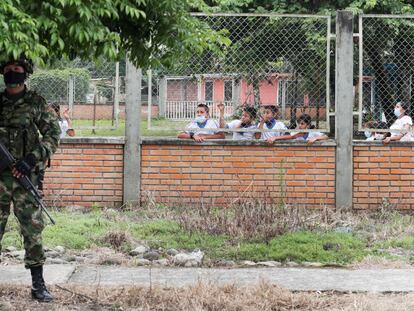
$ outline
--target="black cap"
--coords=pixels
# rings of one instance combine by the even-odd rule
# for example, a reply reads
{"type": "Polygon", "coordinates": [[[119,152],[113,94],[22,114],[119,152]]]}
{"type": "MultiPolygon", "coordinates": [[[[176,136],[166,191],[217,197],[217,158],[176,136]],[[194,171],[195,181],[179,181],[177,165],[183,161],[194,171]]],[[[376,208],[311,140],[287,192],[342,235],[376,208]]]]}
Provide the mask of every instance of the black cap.
{"type": "Polygon", "coordinates": [[[3,74],[4,74],[4,69],[7,65],[16,64],[23,67],[26,73],[28,74],[32,74],[33,72],[33,64],[32,60],[28,59],[24,57],[19,57],[18,59],[14,60],[15,59],[10,59],[6,61],[4,61],[0,63],[0,73],[3,74]]]}

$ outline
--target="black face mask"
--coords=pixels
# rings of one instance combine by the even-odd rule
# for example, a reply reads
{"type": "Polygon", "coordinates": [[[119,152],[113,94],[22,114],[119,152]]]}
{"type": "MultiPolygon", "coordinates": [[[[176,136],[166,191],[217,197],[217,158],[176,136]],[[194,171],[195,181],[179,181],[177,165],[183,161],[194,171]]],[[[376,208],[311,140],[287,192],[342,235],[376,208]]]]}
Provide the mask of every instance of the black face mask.
{"type": "Polygon", "coordinates": [[[26,74],[25,72],[21,73],[20,72],[8,71],[8,72],[4,74],[4,81],[7,87],[8,86],[14,87],[18,85],[23,84],[26,78],[26,74]]]}

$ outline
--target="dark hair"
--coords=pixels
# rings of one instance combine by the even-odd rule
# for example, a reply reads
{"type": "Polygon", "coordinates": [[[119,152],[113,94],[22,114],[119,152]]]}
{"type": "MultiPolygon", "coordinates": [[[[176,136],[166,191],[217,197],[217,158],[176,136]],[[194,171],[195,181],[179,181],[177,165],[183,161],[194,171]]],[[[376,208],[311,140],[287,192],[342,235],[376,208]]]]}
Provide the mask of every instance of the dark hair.
{"type": "Polygon", "coordinates": [[[376,127],[379,129],[388,129],[388,127],[387,123],[383,121],[379,121],[378,123],[377,121],[376,127]]]}
{"type": "Polygon", "coordinates": [[[268,105],[263,107],[265,108],[263,109],[267,109],[269,110],[275,115],[279,114],[278,113],[278,107],[274,105],[268,105]]]}
{"type": "Polygon", "coordinates": [[[310,129],[312,129],[315,127],[311,124],[312,122],[312,120],[310,115],[306,114],[302,114],[297,120],[298,122],[302,121],[307,125],[308,125],[310,129]]]}
{"type": "Polygon", "coordinates": [[[257,112],[255,108],[253,107],[247,106],[249,107],[246,107],[242,110],[249,114],[252,120],[255,120],[257,115],[257,112]]]}
{"type": "Polygon", "coordinates": [[[60,105],[57,103],[50,103],[49,106],[56,114],[56,116],[57,116],[59,120],[61,120],[60,109],[60,105]]]}
{"type": "Polygon", "coordinates": [[[408,103],[404,102],[399,102],[395,105],[400,104],[403,109],[404,109],[406,114],[408,114],[408,112],[409,108],[410,108],[408,103]]]}
{"type": "Polygon", "coordinates": [[[197,108],[204,108],[207,113],[209,113],[209,107],[205,104],[198,104],[197,108]]]}

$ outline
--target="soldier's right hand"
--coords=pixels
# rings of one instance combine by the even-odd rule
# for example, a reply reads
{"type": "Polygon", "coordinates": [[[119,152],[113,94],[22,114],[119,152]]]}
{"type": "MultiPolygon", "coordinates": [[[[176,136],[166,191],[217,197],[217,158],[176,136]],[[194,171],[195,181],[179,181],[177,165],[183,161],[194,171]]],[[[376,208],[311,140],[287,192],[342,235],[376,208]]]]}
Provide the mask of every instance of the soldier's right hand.
{"type": "Polygon", "coordinates": [[[13,177],[17,178],[18,180],[19,178],[24,176],[24,174],[20,173],[14,166],[12,169],[12,173],[13,177]]]}
{"type": "MultiPolygon", "coordinates": [[[[21,175],[29,175],[31,171],[34,167],[36,164],[36,159],[34,155],[30,153],[30,154],[27,155],[22,159],[16,162],[15,166],[14,164],[14,169],[21,175]]],[[[16,176],[13,174],[17,178],[21,176],[16,176]]]]}

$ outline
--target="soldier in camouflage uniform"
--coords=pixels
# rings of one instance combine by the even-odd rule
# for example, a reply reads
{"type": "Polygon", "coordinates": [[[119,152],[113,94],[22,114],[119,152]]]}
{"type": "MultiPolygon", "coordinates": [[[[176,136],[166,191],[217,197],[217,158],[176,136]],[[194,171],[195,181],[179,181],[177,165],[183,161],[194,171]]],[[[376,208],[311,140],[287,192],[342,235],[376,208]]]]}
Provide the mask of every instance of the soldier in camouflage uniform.
{"type": "Polygon", "coordinates": [[[60,129],[56,118],[48,110],[46,102],[43,98],[32,91],[27,90],[24,82],[28,75],[34,71],[30,60],[21,58],[0,64],[0,73],[4,75],[6,89],[0,95],[0,140],[8,149],[17,161],[12,169],[6,169],[0,172],[0,243],[3,236],[10,211],[10,206],[12,201],[14,213],[20,224],[21,233],[24,239],[25,255],[25,267],[31,270],[32,280],[32,297],[40,301],[50,301],[54,299],[46,288],[43,278],[43,266],[45,259],[41,234],[44,227],[44,222],[41,210],[37,205],[31,194],[24,190],[16,180],[19,176],[28,175],[35,187],[38,183],[38,175],[44,168],[44,164],[56,150],[59,141],[60,129]]]}

